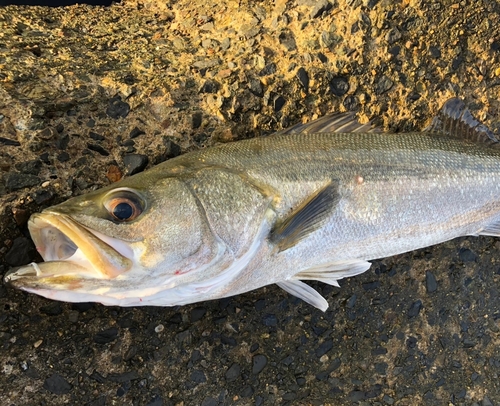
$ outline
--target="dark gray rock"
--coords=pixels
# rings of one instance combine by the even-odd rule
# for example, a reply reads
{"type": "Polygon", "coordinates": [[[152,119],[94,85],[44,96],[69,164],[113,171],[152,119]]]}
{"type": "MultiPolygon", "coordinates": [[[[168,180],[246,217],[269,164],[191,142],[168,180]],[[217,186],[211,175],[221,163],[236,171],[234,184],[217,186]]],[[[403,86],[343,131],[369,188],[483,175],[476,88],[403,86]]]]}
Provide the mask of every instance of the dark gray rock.
{"type": "Polygon", "coordinates": [[[196,129],[200,127],[202,123],[203,113],[201,112],[196,112],[191,115],[191,127],[192,129],[196,129]]]}
{"type": "Polygon", "coordinates": [[[277,112],[281,110],[285,104],[286,103],[286,99],[282,96],[278,95],[280,96],[276,96],[273,100],[273,103],[274,111],[277,112]]]}
{"type": "Polygon", "coordinates": [[[51,316],[56,316],[62,314],[63,310],[60,302],[52,302],[49,304],[41,307],[40,310],[41,313],[51,316]]]}
{"type": "Polygon", "coordinates": [[[195,308],[191,310],[190,317],[191,322],[193,323],[203,318],[207,311],[208,310],[204,307],[195,307],[195,308]]]}
{"type": "Polygon", "coordinates": [[[482,399],[481,406],[494,406],[490,399],[486,396],[482,399]]]}
{"type": "Polygon", "coordinates": [[[130,139],[135,138],[141,135],[146,134],[145,131],[142,130],[137,127],[134,127],[131,131],[129,135],[130,139]]]}
{"type": "Polygon", "coordinates": [[[432,58],[437,59],[441,58],[441,51],[439,47],[435,46],[430,46],[429,49],[429,53],[432,58]]]}
{"type": "Polygon", "coordinates": [[[220,87],[219,83],[213,80],[206,80],[200,88],[199,91],[199,93],[217,93],[220,87]]]}
{"type": "Polygon", "coordinates": [[[164,154],[167,159],[170,159],[180,155],[181,153],[181,147],[168,137],[164,137],[163,139],[163,143],[166,147],[165,152],[164,154]]]}
{"type": "Polygon", "coordinates": [[[56,147],[61,150],[65,150],[68,147],[70,139],[68,134],[63,134],[58,137],[56,143],[56,147]]]}
{"type": "Polygon", "coordinates": [[[33,175],[20,173],[16,172],[9,172],[5,177],[5,186],[8,191],[13,191],[23,189],[29,187],[35,186],[41,183],[41,179],[37,176],[33,175]]]}
{"type": "Polygon", "coordinates": [[[386,35],[386,41],[390,44],[392,44],[400,39],[401,39],[402,36],[400,31],[396,28],[392,28],[386,35]]]}
{"type": "Polygon", "coordinates": [[[355,304],[357,299],[357,295],[355,294],[353,294],[348,300],[346,304],[346,307],[349,308],[353,308],[355,304]]]}
{"type": "Polygon", "coordinates": [[[276,64],[272,62],[272,63],[267,64],[259,73],[259,76],[265,76],[274,74],[276,71],[276,64]]]}
{"type": "Polygon", "coordinates": [[[273,314],[265,314],[262,319],[262,323],[266,326],[271,327],[273,327],[277,326],[277,317],[273,314]]]}
{"type": "Polygon", "coordinates": [[[390,90],[394,84],[394,83],[390,78],[385,75],[383,75],[378,81],[375,86],[375,92],[379,95],[384,93],[390,90]]]}
{"type": "Polygon", "coordinates": [[[437,282],[435,277],[433,273],[429,271],[426,271],[426,289],[428,293],[431,293],[436,291],[437,289],[437,282]]]}
{"type": "Polygon", "coordinates": [[[108,151],[101,146],[96,144],[88,143],[87,146],[89,149],[98,153],[103,156],[109,156],[110,154],[108,151]]]}
{"type": "Polygon", "coordinates": [[[122,101],[121,98],[117,97],[111,99],[106,110],[106,114],[110,117],[114,119],[123,118],[127,117],[130,111],[130,105],[127,103],[122,101]]]}
{"type": "Polygon", "coordinates": [[[45,204],[51,201],[54,196],[54,194],[51,190],[47,189],[40,189],[35,192],[34,197],[35,202],[39,205],[45,204]]]}
{"type": "Polygon", "coordinates": [[[249,82],[249,88],[251,92],[255,95],[259,97],[263,97],[264,94],[264,90],[261,81],[258,79],[250,79],[249,82]]]}
{"type": "Polygon", "coordinates": [[[115,327],[111,327],[96,334],[93,339],[95,343],[102,344],[110,343],[111,342],[115,340],[118,336],[118,329],[115,327]]]}
{"type": "Polygon", "coordinates": [[[320,0],[318,1],[317,1],[314,7],[311,11],[310,16],[312,18],[316,18],[320,16],[324,13],[328,11],[332,8],[332,4],[327,0],[320,0]]]}
{"type": "Polygon", "coordinates": [[[70,392],[73,386],[64,378],[60,374],[55,373],[44,381],[43,388],[54,394],[59,395],[66,394],[70,392]]]}
{"type": "Polygon", "coordinates": [[[90,138],[91,138],[96,141],[101,141],[105,140],[105,137],[103,135],[90,131],[89,134],[90,138]]]}
{"type": "Polygon", "coordinates": [[[241,367],[237,363],[233,363],[226,372],[225,376],[227,381],[230,382],[235,381],[240,375],[241,371],[241,367]]]}
{"type": "Polygon", "coordinates": [[[21,145],[18,141],[9,139],[4,137],[0,137],[0,145],[13,146],[19,146],[21,145]]]}
{"type": "Polygon", "coordinates": [[[119,373],[112,373],[108,374],[107,379],[108,380],[112,382],[121,383],[125,383],[130,381],[139,379],[140,377],[136,371],[127,371],[129,372],[119,373]]]}
{"type": "Polygon", "coordinates": [[[264,368],[267,364],[267,360],[268,361],[266,356],[262,354],[258,354],[253,357],[252,362],[252,373],[255,374],[259,374],[264,368]]]}
{"type": "Polygon", "coordinates": [[[19,237],[14,240],[12,245],[8,252],[5,255],[5,262],[12,266],[18,266],[25,265],[33,261],[36,254],[36,250],[34,245],[31,240],[24,237],[19,237]]]}
{"type": "Polygon", "coordinates": [[[336,96],[342,96],[348,92],[349,90],[349,83],[347,79],[347,78],[340,76],[339,77],[335,77],[331,79],[329,84],[331,93],[335,95],[336,96]]]}
{"type": "Polygon", "coordinates": [[[322,356],[328,352],[333,348],[333,341],[332,339],[328,339],[321,343],[320,345],[316,350],[316,355],[318,358],[322,356]]]}
{"type": "Polygon", "coordinates": [[[285,30],[278,37],[279,41],[288,52],[292,51],[296,49],[296,43],[295,38],[292,32],[287,30],[285,30]]]}
{"type": "Polygon", "coordinates": [[[37,175],[38,175],[40,171],[42,166],[42,162],[38,159],[34,159],[34,160],[27,161],[16,164],[15,167],[18,171],[24,174],[37,175]]]}
{"type": "Polygon", "coordinates": [[[137,173],[142,172],[146,167],[149,161],[147,155],[137,154],[128,154],[123,157],[123,161],[126,171],[128,175],[133,175],[137,173]]]}
{"type": "Polygon", "coordinates": [[[469,249],[465,248],[460,248],[459,253],[459,257],[461,261],[465,263],[470,262],[476,262],[478,258],[477,256],[474,252],[469,249]]]}
{"type": "Polygon", "coordinates": [[[306,92],[308,92],[309,88],[309,77],[307,72],[302,66],[297,72],[297,74],[296,75],[300,83],[306,92]]]}
{"type": "Polygon", "coordinates": [[[366,399],[365,393],[362,391],[356,390],[349,392],[348,398],[350,402],[358,402],[366,399]]]}
{"type": "Polygon", "coordinates": [[[57,160],[60,162],[65,162],[69,161],[70,157],[70,156],[67,152],[63,151],[57,155],[57,160]]]}
{"type": "Polygon", "coordinates": [[[197,384],[202,383],[207,381],[206,377],[203,371],[199,370],[195,370],[191,373],[190,378],[190,380],[195,383],[197,384]]]}
{"type": "Polygon", "coordinates": [[[201,406],[218,406],[219,404],[219,403],[216,399],[209,397],[205,397],[207,398],[204,398],[201,404],[201,406]]]}
{"type": "Polygon", "coordinates": [[[420,300],[416,300],[418,301],[413,302],[408,311],[408,317],[412,318],[418,316],[418,315],[423,307],[422,301],[420,300]]]}

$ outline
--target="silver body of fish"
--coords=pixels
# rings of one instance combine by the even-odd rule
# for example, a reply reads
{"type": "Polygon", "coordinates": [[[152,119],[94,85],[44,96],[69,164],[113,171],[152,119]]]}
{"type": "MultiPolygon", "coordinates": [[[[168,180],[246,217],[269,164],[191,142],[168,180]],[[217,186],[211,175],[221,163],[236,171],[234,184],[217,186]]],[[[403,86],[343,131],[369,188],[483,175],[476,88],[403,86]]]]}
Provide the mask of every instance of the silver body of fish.
{"type": "Polygon", "coordinates": [[[496,148],[498,142],[488,129],[473,118],[460,100],[450,99],[427,131],[401,134],[372,132],[369,126],[358,124],[351,115],[333,115],[309,124],[299,125],[275,135],[230,143],[186,154],[102,189],[77,197],[32,216],[29,222],[30,231],[37,248],[46,262],[29,265],[10,271],[4,280],[15,287],[54,299],[73,302],[94,301],[108,305],[131,306],[149,305],[172,306],[231,296],[274,283],[322,310],[328,307],[326,300],[302,280],[318,280],[336,286],[340,279],[366,271],[370,266],[369,261],[440,243],[462,235],[500,235],[500,149],[496,148]]]}

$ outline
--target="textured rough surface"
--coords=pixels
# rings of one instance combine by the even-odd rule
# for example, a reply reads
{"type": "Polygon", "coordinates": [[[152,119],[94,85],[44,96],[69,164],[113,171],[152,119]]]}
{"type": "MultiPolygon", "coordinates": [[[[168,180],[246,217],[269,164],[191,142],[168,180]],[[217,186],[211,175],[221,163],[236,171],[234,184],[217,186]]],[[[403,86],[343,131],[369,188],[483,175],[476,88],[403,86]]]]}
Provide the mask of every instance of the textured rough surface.
{"type": "MultiPolygon", "coordinates": [[[[123,158],[131,153],[148,156],[150,166],[184,152],[220,142],[265,135],[301,120],[307,121],[330,111],[357,111],[362,122],[370,119],[391,132],[422,129],[445,99],[457,95],[465,99],[475,115],[497,132],[500,128],[500,7],[493,1],[307,1],[206,1],[148,2],[131,0],[108,8],[77,6],[65,8],[5,7],[0,14],[0,273],[8,271],[6,256],[18,238],[26,236],[25,215],[116,180],[127,170],[123,158]]],[[[439,246],[376,261],[368,273],[343,282],[341,290],[314,283],[332,307],[324,314],[272,286],[230,299],[176,308],[124,309],[83,304],[50,307],[51,301],[0,287],[0,397],[5,404],[142,404],[146,405],[293,404],[471,405],[500,403],[500,304],[499,240],[485,237],[455,240],[439,246]]],[[[24,262],[30,262],[32,253],[26,248],[24,262]]]]}

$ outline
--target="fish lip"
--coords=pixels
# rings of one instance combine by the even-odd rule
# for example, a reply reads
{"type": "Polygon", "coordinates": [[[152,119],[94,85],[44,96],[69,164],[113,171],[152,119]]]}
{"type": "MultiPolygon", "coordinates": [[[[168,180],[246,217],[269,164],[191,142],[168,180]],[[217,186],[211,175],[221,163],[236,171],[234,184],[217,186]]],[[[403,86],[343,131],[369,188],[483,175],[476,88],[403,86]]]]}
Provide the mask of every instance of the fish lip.
{"type": "MultiPolygon", "coordinates": [[[[37,249],[46,263],[52,262],[67,263],[69,269],[74,265],[81,263],[74,272],[63,272],[59,271],[53,276],[59,276],[64,273],[67,277],[72,274],[76,277],[82,277],[81,272],[85,268],[85,276],[103,279],[112,279],[129,270],[132,266],[132,252],[129,248],[128,256],[118,251],[116,247],[120,244],[119,240],[104,236],[86,227],[67,214],[50,211],[46,211],[32,215],[28,223],[29,231],[37,249]],[[74,260],[73,256],[76,252],[81,257],[74,260]]],[[[51,272],[46,272],[47,266],[43,264],[38,265],[33,263],[17,269],[17,276],[21,277],[21,271],[33,278],[36,273],[36,278],[50,277],[51,272]],[[31,272],[25,268],[32,268],[31,272]]],[[[9,272],[11,281],[14,277],[13,273],[9,272]]],[[[120,251],[124,251],[122,242],[122,247],[120,251]]]]}

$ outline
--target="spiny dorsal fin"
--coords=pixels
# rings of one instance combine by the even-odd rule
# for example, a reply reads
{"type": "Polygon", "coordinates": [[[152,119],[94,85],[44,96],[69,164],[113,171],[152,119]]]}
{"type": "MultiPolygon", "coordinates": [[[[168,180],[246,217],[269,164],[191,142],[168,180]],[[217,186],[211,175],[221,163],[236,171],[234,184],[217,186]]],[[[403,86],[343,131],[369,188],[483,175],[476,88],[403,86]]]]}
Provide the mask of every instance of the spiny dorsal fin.
{"type": "Polygon", "coordinates": [[[462,100],[458,98],[451,98],[443,105],[440,111],[429,126],[423,130],[427,132],[437,132],[446,134],[454,137],[467,139],[474,142],[492,145],[500,143],[493,133],[483,124],[474,118],[462,100]]]}
{"type": "Polygon", "coordinates": [[[304,124],[300,123],[276,133],[280,135],[297,134],[332,133],[346,133],[361,132],[365,133],[370,132],[381,132],[379,128],[373,127],[370,123],[364,124],[360,124],[352,111],[347,113],[333,113],[304,124]]]}
{"type": "Polygon", "coordinates": [[[336,206],[340,198],[338,191],[338,186],[337,182],[329,182],[326,186],[321,189],[303,203],[289,215],[286,219],[275,226],[271,232],[269,239],[273,243],[278,247],[279,251],[285,250],[293,246],[312,232],[319,228],[327,217],[336,206]]]}

